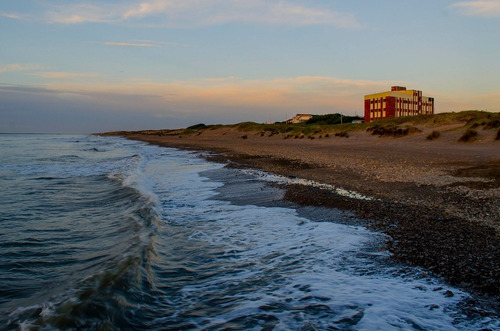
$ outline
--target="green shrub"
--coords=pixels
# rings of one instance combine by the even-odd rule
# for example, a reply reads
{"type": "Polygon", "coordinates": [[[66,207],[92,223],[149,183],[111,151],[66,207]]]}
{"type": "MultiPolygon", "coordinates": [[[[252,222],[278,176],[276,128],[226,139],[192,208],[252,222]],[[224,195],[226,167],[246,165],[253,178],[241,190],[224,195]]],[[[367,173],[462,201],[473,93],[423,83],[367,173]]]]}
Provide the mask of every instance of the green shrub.
{"type": "Polygon", "coordinates": [[[202,129],[203,129],[207,127],[205,124],[201,123],[194,125],[188,127],[187,129],[193,130],[202,129]]]}
{"type": "Polygon", "coordinates": [[[411,126],[400,127],[395,125],[387,125],[383,126],[383,125],[376,124],[376,125],[367,128],[367,132],[372,132],[372,135],[386,136],[401,137],[414,133],[422,131],[415,127],[411,126]]]}
{"type": "Polygon", "coordinates": [[[460,137],[458,141],[461,142],[470,142],[476,140],[478,136],[478,132],[477,131],[473,129],[469,129],[460,137]]]}
{"type": "Polygon", "coordinates": [[[439,131],[434,131],[426,137],[426,140],[433,140],[438,139],[441,135],[439,131]]]}
{"type": "Polygon", "coordinates": [[[343,131],[335,133],[335,136],[339,137],[343,137],[348,138],[349,136],[348,132],[346,131],[343,131]]]}
{"type": "Polygon", "coordinates": [[[500,117],[492,119],[490,121],[486,123],[484,128],[487,129],[493,129],[500,128],[500,117]]]}
{"type": "Polygon", "coordinates": [[[355,116],[348,116],[337,113],[335,114],[317,115],[313,115],[312,118],[307,121],[306,124],[313,124],[332,125],[344,123],[352,123],[353,120],[361,120],[362,118],[355,116]]]}

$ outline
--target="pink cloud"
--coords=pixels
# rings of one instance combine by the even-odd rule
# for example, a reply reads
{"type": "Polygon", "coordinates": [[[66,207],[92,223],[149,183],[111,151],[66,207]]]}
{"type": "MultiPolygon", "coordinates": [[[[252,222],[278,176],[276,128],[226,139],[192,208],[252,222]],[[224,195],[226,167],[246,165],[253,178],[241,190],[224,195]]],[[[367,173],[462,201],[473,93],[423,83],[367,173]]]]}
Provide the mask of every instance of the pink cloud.
{"type": "Polygon", "coordinates": [[[472,16],[476,16],[490,18],[500,17],[500,1],[496,0],[488,0],[484,1],[463,1],[454,4],[450,7],[459,9],[464,15],[472,16]]]}

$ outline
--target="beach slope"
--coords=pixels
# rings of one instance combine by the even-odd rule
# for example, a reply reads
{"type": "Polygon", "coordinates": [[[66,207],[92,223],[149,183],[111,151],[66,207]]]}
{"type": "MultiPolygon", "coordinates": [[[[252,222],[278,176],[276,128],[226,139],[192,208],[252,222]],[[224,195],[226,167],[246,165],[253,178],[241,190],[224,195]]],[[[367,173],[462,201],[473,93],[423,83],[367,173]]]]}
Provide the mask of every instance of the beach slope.
{"type": "Polygon", "coordinates": [[[371,123],[315,126],[263,125],[244,123],[237,125],[197,126],[181,130],[157,130],[134,132],[113,132],[104,135],[118,135],[163,146],[211,152],[209,158],[236,167],[250,167],[289,177],[306,179],[354,192],[369,199],[361,199],[340,194],[336,191],[308,185],[288,185],[285,198],[300,204],[322,206],[353,211],[366,220],[367,226],[386,233],[392,238],[386,248],[393,253],[394,258],[408,264],[421,266],[434,273],[443,277],[451,284],[494,297],[498,302],[500,295],[500,113],[464,112],[451,115],[438,115],[383,121],[371,123]]]}

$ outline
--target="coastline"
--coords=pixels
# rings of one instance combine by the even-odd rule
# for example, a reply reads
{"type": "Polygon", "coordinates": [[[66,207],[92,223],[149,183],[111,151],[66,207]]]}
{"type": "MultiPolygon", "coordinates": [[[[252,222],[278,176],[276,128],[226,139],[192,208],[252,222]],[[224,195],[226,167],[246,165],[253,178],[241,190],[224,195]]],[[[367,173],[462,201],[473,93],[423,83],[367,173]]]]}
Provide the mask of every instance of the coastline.
{"type": "Polygon", "coordinates": [[[456,142],[456,133],[452,130],[436,141],[425,141],[426,132],[399,138],[373,136],[365,132],[353,132],[348,138],[336,137],[309,139],[286,139],[283,134],[270,135],[242,132],[229,126],[210,130],[202,130],[195,134],[182,135],[175,132],[166,135],[160,132],[138,133],[110,133],[132,139],[168,147],[210,152],[206,159],[227,163],[229,167],[253,168],[288,177],[306,179],[348,190],[373,198],[373,200],[358,199],[341,195],[331,191],[312,186],[292,184],[286,186],[285,199],[303,205],[311,205],[353,211],[367,222],[366,226],[389,235],[392,239],[386,247],[396,260],[412,265],[420,266],[443,278],[449,283],[493,298],[496,302],[500,302],[500,185],[500,143],[488,132],[477,142],[464,144],[456,142]]]}

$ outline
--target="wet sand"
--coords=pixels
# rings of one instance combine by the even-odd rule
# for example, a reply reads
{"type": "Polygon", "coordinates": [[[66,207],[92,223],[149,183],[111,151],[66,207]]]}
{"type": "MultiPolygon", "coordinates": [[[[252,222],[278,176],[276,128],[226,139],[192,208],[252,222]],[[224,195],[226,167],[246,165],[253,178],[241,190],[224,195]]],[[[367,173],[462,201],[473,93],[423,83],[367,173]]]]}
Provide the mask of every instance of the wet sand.
{"type": "Polygon", "coordinates": [[[423,128],[421,133],[399,138],[374,136],[366,132],[352,132],[348,138],[330,136],[299,139],[289,138],[282,134],[271,135],[254,132],[242,132],[230,127],[224,127],[213,130],[204,130],[192,135],[162,134],[119,133],[127,138],[170,147],[211,152],[207,159],[228,163],[228,167],[242,167],[255,168],[285,176],[307,179],[353,191],[374,199],[368,200],[347,197],[325,189],[301,185],[287,185],[285,198],[298,204],[328,207],[353,211],[366,220],[366,225],[389,235],[392,239],[386,248],[393,253],[394,258],[408,264],[422,266],[429,272],[442,277],[451,284],[492,297],[500,303],[500,141],[495,140],[496,131],[488,130],[480,131],[478,140],[471,143],[458,143],[459,132],[452,127],[440,129],[442,133],[439,139],[431,141],[424,139],[432,129],[423,128]]]}

